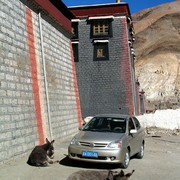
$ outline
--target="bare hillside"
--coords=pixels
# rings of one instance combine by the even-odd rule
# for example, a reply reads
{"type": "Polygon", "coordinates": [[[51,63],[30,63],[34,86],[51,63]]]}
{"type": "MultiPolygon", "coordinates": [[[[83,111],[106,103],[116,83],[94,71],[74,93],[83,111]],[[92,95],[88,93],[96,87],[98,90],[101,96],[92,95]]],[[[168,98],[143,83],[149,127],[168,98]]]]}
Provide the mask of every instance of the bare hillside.
{"type": "Polygon", "coordinates": [[[166,4],[158,6],[144,10],[132,15],[133,23],[134,21],[135,39],[136,39],[135,44],[136,60],[135,64],[136,68],[136,76],[140,82],[141,88],[145,91],[146,99],[148,106],[153,105],[156,109],[169,108],[177,108],[180,103],[180,0],[175,2],[166,4]]]}

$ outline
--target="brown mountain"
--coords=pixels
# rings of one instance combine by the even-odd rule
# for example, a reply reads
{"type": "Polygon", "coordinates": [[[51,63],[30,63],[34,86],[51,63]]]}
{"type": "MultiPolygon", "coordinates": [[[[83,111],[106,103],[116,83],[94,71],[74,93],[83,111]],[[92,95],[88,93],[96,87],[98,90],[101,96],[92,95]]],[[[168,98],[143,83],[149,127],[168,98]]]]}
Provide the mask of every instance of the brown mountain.
{"type": "Polygon", "coordinates": [[[176,1],[171,3],[165,4],[144,10],[132,15],[133,23],[134,21],[135,38],[135,42],[134,46],[136,54],[136,59],[135,63],[136,71],[136,76],[140,83],[140,87],[145,91],[146,99],[146,105],[147,109],[151,107],[159,109],[164,108],[176,108],[180,107],[180,1],[176,1]]]}

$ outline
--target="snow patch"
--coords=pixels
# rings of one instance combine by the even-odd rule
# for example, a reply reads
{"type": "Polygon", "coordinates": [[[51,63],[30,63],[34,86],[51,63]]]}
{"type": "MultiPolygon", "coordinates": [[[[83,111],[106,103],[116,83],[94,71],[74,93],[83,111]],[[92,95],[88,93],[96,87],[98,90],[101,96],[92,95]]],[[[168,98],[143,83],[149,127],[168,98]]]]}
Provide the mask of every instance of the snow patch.
{"type": "Polygon", "coordinates": [[[149,127],[156,127],[161,128],[174,130],[175,129],[180,129],[180,109],[174,110],[169,109],[167,110],[158,110],[153,114],[146,114],[138,116],[136,116],[139,120],[141,124],[144,128],[149,127]]]}

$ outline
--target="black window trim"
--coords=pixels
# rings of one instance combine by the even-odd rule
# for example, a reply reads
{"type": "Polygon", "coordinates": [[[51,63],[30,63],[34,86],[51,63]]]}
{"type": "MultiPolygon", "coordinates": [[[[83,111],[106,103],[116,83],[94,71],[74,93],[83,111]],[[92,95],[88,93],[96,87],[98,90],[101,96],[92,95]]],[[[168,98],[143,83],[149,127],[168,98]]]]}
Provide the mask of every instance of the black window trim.
{"type": "Polygon", "coordinates": [[[89,17],[88,21],[89,20],[91,25],[90,36],[91,39],[97,38],[112,37],[113,37],[112,24],[113,19],[114,21],[114,16],[104,16],[100,17],[89,17]],[[99,34],[101,35],[94,35],[93,32],[93,28],[94,22],[99,21],[105,21],[107,20],[109,24],[109,32],[106,36],[106,33],[105,35],[99,34]]]}
{"type": "Polygon", "coordinates": [[[78,28],[79,24],[79,20],[71,20],[72,28],[76,27],[75,28],[75,32],[77,33],[73,34],[73,35],[72,39],[76,39],[75,40],[79,38],[79,33],[78,28]]]}
{"type": "Polygon", "coordinates": [[[109,59],[109,41],[107,40],[94,40],[93,43],[94,47],[93,58],[94,61],[108,61],[109,59]],[[105,55],[107,56],[103,57],[98,57],[96,56],[97,54],[98,45],[104,45],[105,47],[104,46],[105,51],[105,55]]]}
{"type": "Polygon", "coordinates": [[[72,41],[72,49],[73,49],[74,62],[79,62],[79,47],[78,44],[79,44],[79,41],[72,41]],[[76,48],[75,50],[74,48],[76,48]],[[76,47],[75,47],[76,46],[76,47]],[[76,53],[76,54],[75,54],[76,53]]]}

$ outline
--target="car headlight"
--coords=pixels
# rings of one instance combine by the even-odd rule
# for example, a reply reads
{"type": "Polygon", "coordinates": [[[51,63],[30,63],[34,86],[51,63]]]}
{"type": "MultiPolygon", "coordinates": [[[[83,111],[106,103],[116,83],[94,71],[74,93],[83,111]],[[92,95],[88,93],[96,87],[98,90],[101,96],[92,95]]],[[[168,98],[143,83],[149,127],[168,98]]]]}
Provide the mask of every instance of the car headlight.
{"type": "Polygon", "coordinates": [[[120,149],[119,148],[121,147],[122,143],[122,141],[117,141],[119,142],[115,141],[110,143],[109,142],[108,148],[120,149]]]}
{"type": "Polygon", "coordinates": [[[80,145],[79,141],[75,138],[73,138],[70,143],[72,145],[80,145]]]}

